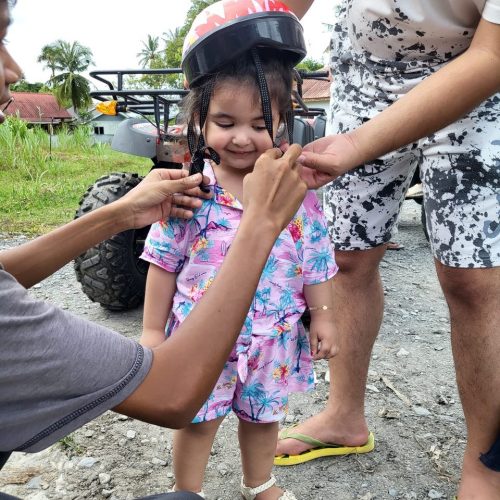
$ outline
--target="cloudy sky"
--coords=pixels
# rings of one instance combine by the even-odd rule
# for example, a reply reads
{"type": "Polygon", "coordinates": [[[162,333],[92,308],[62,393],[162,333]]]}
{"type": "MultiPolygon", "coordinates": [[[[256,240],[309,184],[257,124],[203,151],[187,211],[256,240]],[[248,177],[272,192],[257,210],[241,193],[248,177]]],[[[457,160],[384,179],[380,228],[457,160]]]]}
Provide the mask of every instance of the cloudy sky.
{"type": "MultiPolygon", "coordinates": [[[[87,0],[80,2],[72,0],[18,0],[12,12],[13,21],[8,34],[9,49],[11,53],[21,65],[29,82],[46,81],[50,75],[37,60],[41,47],[58,39],[62,39],[70,42],[77,41],[92,50],[96,69],[138,68],[137,53],[142,49],[142,41],[146,40],[148,34],[159,36],[182,25],[191,2],[186,0],[87,0]]],[[[328,33],[322,21],[333,17],[333,2],[329,0],[315,0],[313,6],[303,19],[309,56],[321,60],[323,51],[328,46],[328,33]]]]}

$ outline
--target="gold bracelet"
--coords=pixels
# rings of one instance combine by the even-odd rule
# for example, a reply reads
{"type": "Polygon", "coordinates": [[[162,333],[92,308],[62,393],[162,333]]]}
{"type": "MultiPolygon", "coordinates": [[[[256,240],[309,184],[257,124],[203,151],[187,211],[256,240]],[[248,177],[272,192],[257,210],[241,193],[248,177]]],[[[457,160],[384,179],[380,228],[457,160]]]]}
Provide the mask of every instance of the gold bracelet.
{"type": "Polygon", "coordinates": [[[332,307],[325,305],[320,305],[322,306],[312,307],[308,307],[309,311],[324,310],[328,310],[332,309],[332,307]]]}

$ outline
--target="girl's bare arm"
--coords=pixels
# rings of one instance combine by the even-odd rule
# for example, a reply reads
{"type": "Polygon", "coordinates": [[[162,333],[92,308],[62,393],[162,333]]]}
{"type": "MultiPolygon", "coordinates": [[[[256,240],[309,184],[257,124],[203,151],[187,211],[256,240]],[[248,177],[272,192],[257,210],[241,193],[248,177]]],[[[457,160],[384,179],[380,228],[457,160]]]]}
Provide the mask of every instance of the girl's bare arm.
{"type": "Polygon", "coordinates": [[[169,272],[153,264],[150,264],[147,277],[143,317],[143,332],[140,341],[141,344],[147,347],[155,347],[161,344],[165,339],[165,326],[172,306],[172,302],[176,289],[176,273],[169,272]]]}
{"type": "Polygon", "coordinates": [[[329,280],[318,284],[304,286],[304,293],[310,312],[311,321],[309,330],[310,336],[311,352],[315,360],[320,359],[328,359],[338,353],[338,343],[334,321],[333,306],[333,298],[332,279],[329,280]]]}

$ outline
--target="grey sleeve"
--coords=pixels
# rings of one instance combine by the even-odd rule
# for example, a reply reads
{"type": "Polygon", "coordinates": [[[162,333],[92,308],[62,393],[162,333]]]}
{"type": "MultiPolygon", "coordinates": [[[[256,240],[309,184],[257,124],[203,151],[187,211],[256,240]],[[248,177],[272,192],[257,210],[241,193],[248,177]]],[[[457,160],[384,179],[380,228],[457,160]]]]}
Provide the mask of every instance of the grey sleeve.
{"type": "Polygon", "coordinates": [[[139,344],[104,327],[89,322],[42,301],[34,300],[18,282],[0,267],[0,451],[19,451],[34,452],[42,450],[99,415],[121,403],[140,385],[149,371],[152,360],[152,350],[142,348],[139,344]]]}

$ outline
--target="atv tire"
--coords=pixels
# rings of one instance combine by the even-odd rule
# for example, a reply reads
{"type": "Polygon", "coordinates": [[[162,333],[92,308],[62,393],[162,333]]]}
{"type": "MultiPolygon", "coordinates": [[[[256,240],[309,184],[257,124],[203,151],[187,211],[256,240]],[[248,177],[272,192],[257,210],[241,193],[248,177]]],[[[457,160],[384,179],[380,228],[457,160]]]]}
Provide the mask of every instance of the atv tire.
{"type": "MultiPolygon", "coordinates": [[[[137,307],[143,302],[148,263],[139,259],[143,249],[149,226],[141,229],[124,231],[93,247],[75,259],[74,266],[77,279],[81,283],[83,292],[93,301],[110,310],[124,310],[137,307]]],[[[124,173],[113,173],[98,179],[94,185],[89,188],[80,202],[80,206],[76,213],[75,218],[81,217],[85,214],[102,206],[107,205],[122,197],[143,179],[136,174],[124,173]]]]}

